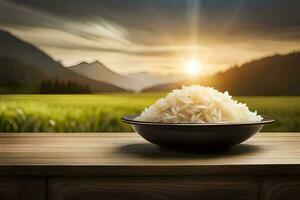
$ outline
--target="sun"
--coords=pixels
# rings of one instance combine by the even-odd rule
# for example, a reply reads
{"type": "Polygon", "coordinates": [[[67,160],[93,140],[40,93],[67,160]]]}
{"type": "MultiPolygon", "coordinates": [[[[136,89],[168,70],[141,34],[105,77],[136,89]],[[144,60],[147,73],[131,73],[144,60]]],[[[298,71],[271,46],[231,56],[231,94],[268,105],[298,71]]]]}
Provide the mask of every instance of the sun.
{"type": "Polygon", "coordinates": [[[184,64],[184,70],[187,75],[192,76],[197,76],[201,74],[202,70],[202,64],[197,60],[195,59],[191,59],[187,61],[184,64]]]}

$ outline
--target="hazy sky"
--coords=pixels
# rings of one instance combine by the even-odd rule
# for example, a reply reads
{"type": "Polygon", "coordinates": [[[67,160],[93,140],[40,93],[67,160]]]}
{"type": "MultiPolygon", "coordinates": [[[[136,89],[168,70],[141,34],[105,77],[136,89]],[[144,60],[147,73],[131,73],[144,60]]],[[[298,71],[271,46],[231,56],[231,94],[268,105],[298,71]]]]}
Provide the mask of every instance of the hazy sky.
{"type": "Polygon", "coordinates": [[[36,45],[57,60],[68,66],[84,61],[100,60],[116,71],[122,72],[143,71],[174,72],[181,71],[183,63],[192,58],[198,59],[203,64],[205,73],[211,73],[256,58],[276,53],[285,53],[295,50],[300,50],[300,1],[293,0],[145,0],[32,0],[0,0],[0,27],[11,32],[19,37],[36,45]]]}

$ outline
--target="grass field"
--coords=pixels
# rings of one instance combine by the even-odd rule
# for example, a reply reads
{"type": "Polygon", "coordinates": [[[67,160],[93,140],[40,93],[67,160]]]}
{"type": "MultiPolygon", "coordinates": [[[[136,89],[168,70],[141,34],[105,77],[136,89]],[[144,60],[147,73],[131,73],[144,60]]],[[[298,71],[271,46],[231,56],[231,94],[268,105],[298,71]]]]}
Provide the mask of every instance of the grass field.
{"type": "MultiPolygon", "coordinates": [[[[152,104],[155,100],[164,95],[163,93],[144,93],[140,94],[112,94],[90,95],[0,95],[0,132],[118,132],[131,131],[130,127],[120,121],[120,117],[125,114],[138,113],[142,111],[144,107],[152,104]]],[[[264,131],[300,131],[300,97],[235,97],[240,101],[247,103],[252,110],[256,110],[261,114],[265,114],[273,116],[276,120],[274,124],[265,128],[264,131]]]]}

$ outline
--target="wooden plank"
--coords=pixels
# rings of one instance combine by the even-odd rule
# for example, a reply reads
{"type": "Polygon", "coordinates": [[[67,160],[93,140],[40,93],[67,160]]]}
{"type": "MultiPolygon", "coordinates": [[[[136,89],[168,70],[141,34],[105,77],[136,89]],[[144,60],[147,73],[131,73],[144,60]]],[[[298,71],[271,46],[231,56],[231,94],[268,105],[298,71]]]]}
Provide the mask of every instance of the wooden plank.
{"type": "Polygon", "coordinates": [[[21,198],[19,199],[26,200],[46,200],[46,178],[38,177],[28,177],[22,179],[21,192],[21,198]]]}
{"type": "Polygon", "coordinates": [[[84,175],[122,175],[126,174],[137,175],[185,174],[209,175],[216,173],[220,175],[228,173],[233,175],[254,174],[258,175],[263,174],[268,174],[295,175],[300,174],[300,133],[260,133],[244,143],[226,151],[210,153],[190,152],[183,152],[166,149],[162,149],[145,141],[135,133],[96,133],[74,134],[70,133],[62,134],[29,133],[19,134],[9,134],[0,134],[0,175],[53,175],[57,176],[67,174],[77,176],[84,175]]]}
{"type": "Polygon", "coordinates": [[[97,177],[91,178],[67,178],[50,178],[48,188],[48,200],[61,200],[98,199],[108,199],[121,200],[142,199],[146,200],[155,199],[181,199],[212,199],[225,200],[229,199],[242,200],[253,200],[257,199],[257,179],[243,177],[239,178],[225,177],[179,177],[175,178],[169,177],[153,177],[143,178],[145,177],[107,178],[101,178],[97,177]]]}

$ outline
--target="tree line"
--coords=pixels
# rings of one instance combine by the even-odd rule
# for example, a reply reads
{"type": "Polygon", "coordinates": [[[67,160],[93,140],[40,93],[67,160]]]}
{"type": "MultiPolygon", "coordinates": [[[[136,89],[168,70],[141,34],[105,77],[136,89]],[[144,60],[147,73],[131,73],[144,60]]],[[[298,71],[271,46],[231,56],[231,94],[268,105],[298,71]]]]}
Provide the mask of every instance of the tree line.
{"type": "Polygon", "coordinates": [[[46,80],[48,81],[43,81],[40,86],[40,93],[43,94],[74,94],[91,93],[91,91],[89,87],[87,86],[81,85],[75,82],[71,81],[67,81],[67,82],[59,80],[51,81],[53,80],[46,80]]]}

